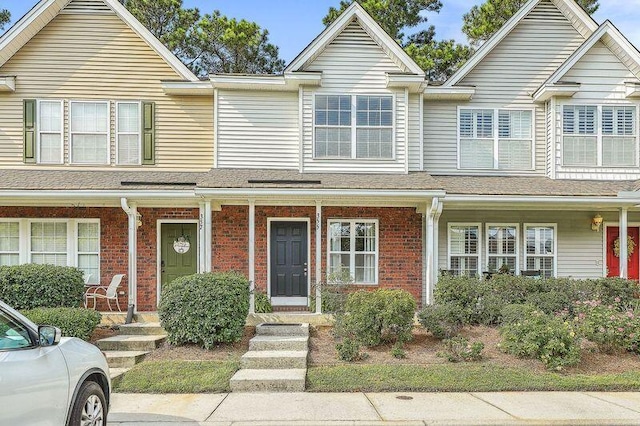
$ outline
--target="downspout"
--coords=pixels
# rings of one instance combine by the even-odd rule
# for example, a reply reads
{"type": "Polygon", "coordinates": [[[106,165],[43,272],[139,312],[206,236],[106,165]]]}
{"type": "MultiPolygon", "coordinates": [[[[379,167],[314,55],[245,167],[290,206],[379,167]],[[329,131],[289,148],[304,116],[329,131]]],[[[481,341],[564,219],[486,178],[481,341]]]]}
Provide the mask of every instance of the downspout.
{"type": "Polygon", "coordinates": [[[137,207],[135,203],[129,204],[127,199],[123,197],[121,200],[121,206],[128,217],[128,268],[127,272],[128,292],[128,304],[135,309],[136,303],[137,273],[137,207]]]}

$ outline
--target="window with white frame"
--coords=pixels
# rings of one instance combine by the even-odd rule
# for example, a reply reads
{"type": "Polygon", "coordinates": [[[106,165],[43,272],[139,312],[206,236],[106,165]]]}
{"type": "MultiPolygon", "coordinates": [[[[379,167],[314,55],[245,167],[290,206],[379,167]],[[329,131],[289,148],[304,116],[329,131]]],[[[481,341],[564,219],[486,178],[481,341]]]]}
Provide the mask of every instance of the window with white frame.
{"type": "Polygon", "coordinates": [[[314,106],[314,158],[365,159],[391,159],[393,155],[393,96],[343,95],[316,95],[314,106]]]}
{"type": "Polygon", "coordinates": [[[109,102],[98,102],[70,101],[70,154],[72,163],[81,164],[109,164],[109,119],[110,115],[109,106],[109,102]]]}
{"type": "Polygon", "coordinates": [[[479,274],[480,254],[480,224],[450,224],[448,231],[449,263],[449,269],[454,271],[459,275],[463,275],[474,276],[479,274]]]}
{"type": "Polygon", "coordinates": [[[67,222],[47,221],[45,222],[30,222],[30,262],[37,264],[51,264],[59,266],[67,266],[67,251],[68,247],[67,240],[67,222]]]}
{"type": "Polygon", "coordinates": [[[629,105],[622,106],[574,105],[564,105],[562,109],[562,117],[563,165],[568,166],[614,167],[627,166],[635,166],[637,162],[637,140],[636,107],[629,105]]]}
{"type": "Polygon", "coordinates": [[[18,265],[20,262],[20,223],[17,221],[0,221],[0,266],[18,265]]]}
{"type": "Polygon", "coordinates": [[[62,101],[40,101],[38,104],[38,113],[37,124],[38,133],[37,162],[45,164],[59,164],[63,162],[63,105],[62,101]]]}
{"type": "Polygon", "coordinates": [[[338,220],[329,220],[328,225],[329,234],[328,249],[329,265],[328,270],[330,274],[349,274],[357,284],[376,284],[378,275],[378,247],[377,220],[354,220],[340,219],[338,220]]]}
{"type": "Polygon", "coordinates": [[[77,227],[77,267],[83,271],[87,283],[92,284],[99,284],[100,258],[100,227],[98,222],[78,222],[77,227]]]}
{"type": "Polygon", "coordinates": [[[542,277],[547,278],[554,277],[556,272],[555,270],[556,256],[556,242],[555,238],[556,230],[556,225],[547,225],[527,224],[525,227],[525,243],[526,247],[524,260],[527,270],[540,270],[542,277]]]}
{"type": "Polygon", "coordinates": [[[496,271],[507,268],[512,272],[516,273],[518,269],[518,225],[498,225],[488,224],[486,232],[487,250],[487,265],[489,271],[496,271]]]}
{"type": "Polygon", "coordinates": [[[459,133],[459,163],[461,169],[531,170],[533,158],[533,110],[493,109],[474,109],[460,108],[459,113],[458,127],[459,133]]]}
{"type": "Polygon", "coordinates": [[[117,157],[117,163],[124,165],[138,165],[141,161],[140,151],[141,141],[141,115],[139,102],[118,102],[116,108],[116,135],[117,157]]]}

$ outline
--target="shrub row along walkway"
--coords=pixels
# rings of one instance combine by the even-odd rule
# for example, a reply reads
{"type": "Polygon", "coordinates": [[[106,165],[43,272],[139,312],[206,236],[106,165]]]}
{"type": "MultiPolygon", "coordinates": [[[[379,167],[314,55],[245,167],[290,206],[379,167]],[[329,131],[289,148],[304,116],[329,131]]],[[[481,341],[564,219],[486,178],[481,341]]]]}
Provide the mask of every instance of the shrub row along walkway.
{"type": "Polygon", "coordinates": [[[129,426],[165,422],[173,424],[192,424],[230,425],[234,424],[315,425],[361,424],[372,425],[393,424],[446,425],[462,424],[485,425],[539,425],[562,424],[599,425],[636,425],[640,423],[640,393],[514,392],[510,393],[251,393],[160,395],[138,394],[113,394],[109,425],[125,424],[129,426]]]}

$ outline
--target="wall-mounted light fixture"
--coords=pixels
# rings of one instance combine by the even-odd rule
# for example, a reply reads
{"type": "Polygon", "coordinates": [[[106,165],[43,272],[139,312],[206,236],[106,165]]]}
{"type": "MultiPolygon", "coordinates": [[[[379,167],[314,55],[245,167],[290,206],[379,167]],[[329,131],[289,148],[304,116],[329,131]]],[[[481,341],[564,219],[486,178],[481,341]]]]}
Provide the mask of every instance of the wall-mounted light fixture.
{"type": "Polygon", "coordinates": [[[591,227],[592,231],[599,232],[600,230],[600,228],[603,222],[603,219],[601,215],[600,214],[596,214],[593,218],[592,220],[591,227]]]}
{"type": "Polygon", "coordinates": [[[136,215],[136,223],[137,227],[141,227],[142,225],[142,216],[141,214],[137,212],[136,215]]]}

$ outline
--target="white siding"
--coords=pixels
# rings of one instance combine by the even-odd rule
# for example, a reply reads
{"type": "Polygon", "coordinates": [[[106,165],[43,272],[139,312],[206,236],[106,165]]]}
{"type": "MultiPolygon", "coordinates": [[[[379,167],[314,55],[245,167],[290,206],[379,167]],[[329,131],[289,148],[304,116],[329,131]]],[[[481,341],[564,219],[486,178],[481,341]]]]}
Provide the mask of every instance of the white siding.
{"type": "Polygon", "coordinates": [[[409,163],[409,171],[419,171],[420,169],[421,144],[420,144],[422,135],[420,134],[422,117],[420,115],[420,95],[409,95],[409,114],[408,141],[409,163]]]}
{"type": "MultiPolygon", "coordinates": [[[[564,99],[560,101],[556,111],[556,153],[555,158],[557,171],[556,177],[560,179],[604,179],[608,180],[625,179],[640,179],[640,167],[622,168],[601,167],[597,168],[567,167],[562,167],[562,104],[573,103],[597,105],[602,104],[640,105],[637,101],[630,101],[625,96],[625,82],[639,80],[602,42],[597,42],[574,66],[563,78],[563,81],[580,82],[580,90],[570,99],[564,99]]],[[[636,115],[636,126],[639,120],[636,115]]]]}
{"type": "Polygon", "coordinates": [[[260,168],[283,169],[299,169],[298,93],[292,93],[245,91],[218,91],[218,104],[217,155],[219,168],[260,168]]]}
{"type": "Polygon", "coordinates": [[[386,74],[404,72],[365,31],[355,20],[323,50],[312,63],[304,69],[308,71],[322,71],[322,87],[318,89],[304,89],[303,97],[304,172],[393,173],[405,173],[407,169],[407,150],[405,124],[405,90],[391,90],[386,88],[386,74]],[[313,158],[313,104],[314,94],[383,94],[395,96],[395,156],[393,160],[326,160],[313,158]]]}
{"type": "MultiPolygon", "coordinates": [[[[471,101],[460,104],[466,107],[479,108],[529,108],[536,107],[535,122],[535,172],[514,172],[510,173],[544,175],[547,169],[546,152],[545,107],[533,103],[531,95],[570,55],[585,39],[573,27],[562,13],[548,0],[544,0],[520,22],[506,38],[459,83],[476,87],[476,93],[471,101]]],[[[430,101],[425,103],[424,114],[425,118],[425,170],[435,174],[468,174],[470,170],[457,170],[457,112],[455,103],[430,101]]],[[[478,171],[477,174],[504,174],[510,172],[500,171],[478,171]]]]}

